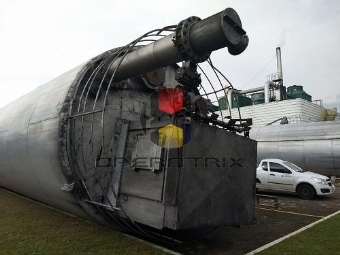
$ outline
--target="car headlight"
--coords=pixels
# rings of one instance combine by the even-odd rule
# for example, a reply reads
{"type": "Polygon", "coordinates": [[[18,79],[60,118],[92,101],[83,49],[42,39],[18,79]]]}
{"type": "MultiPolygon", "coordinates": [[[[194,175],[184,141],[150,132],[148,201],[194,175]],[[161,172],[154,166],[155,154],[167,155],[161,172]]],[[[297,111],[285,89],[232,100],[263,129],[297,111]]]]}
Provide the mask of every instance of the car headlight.
{"type": "Polygon", "coordinates": [[[324,179],[315,177],[312,177],[314,181],[320,184],[327,185],[327,183],[324,179]]]}

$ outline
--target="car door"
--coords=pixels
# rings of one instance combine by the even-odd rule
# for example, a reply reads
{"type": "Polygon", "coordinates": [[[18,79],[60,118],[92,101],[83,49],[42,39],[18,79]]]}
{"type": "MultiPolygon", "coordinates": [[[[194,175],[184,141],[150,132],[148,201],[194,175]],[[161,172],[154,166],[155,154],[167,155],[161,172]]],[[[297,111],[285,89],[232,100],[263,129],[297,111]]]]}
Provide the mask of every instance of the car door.
{"type": "Polygon", "coordinates": [[[268,182],[268,186],[272,189],[281,190],[293,191],[294,187],[294,176],[291,170],[290,170],[281,164],[274,162],[269,162],[268,182]]]}
{"type": "Polygon", "coordinates": [[[267,161],[262,161],[260,165],[257,168],[257,185],[256,183],[257,188],[267,188],[268,174],[268,165],[267,161]]]}

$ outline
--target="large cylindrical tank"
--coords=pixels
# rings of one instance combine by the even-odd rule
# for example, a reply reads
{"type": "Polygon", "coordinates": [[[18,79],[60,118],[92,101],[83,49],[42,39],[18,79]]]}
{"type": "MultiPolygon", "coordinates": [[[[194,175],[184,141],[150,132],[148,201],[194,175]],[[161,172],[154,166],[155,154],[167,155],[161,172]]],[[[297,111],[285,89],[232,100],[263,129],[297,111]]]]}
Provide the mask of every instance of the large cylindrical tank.
{"type": "Polygon", "coordinates": [[[295,124],[278,125],[258,127],[253,127],[250,133],[250,137],[258,141],[258,155],[257,160],[258,162],[265,158],[278,158],[292,162],[304,169],[328,176],[332,176],[332,175],[340,177],[340,121],[328,121],[326,122],[315,122],[295,124]]]}
{"type": "Polygon", "coordinates": [[[61,187],[69,182],[61,169],[64,168],[60,160],[61,122],[63,119],[63,113],[66,109],[72,97],[72,88],[81,77],[83,71],[86,67],[85,63],[64,74],[44,85],[27,94],[19,99],[0,109],[0,186],[4,187],[60,209],[80,215],[87,216],[72,194],[65,192],[60,192],[61,187]]]}
{"type": "Polygon", "coordinates": [[[67,212],[111,226],[124,231],[142,234],[150,238],[166,234],[180,239],[179,233],[187,233],[199,229],[207,229],[223,225],[251,224],[254,220],[255,171],[256,163],[256,142],[236,134],[218,126],[216,121],[211,125],[201,97],[196,86],[199,76],[194,69],[196,61],[204,61],[212,50],[226,46],[235,55],[241,53],[247,45],[248,41],[236,12],[229,8],[202,21],[196,17],[191,17],[179,24],[173,34],[163,37],[161,33],[171,28],[159,30],[154,36],[161,36],[160,40],[146,46],[135,45],[136,41],[126,46],[103,53],[0,109],[0,186],[14,191],[67,212]],[[214,28],[218,43],[210,35],[201,45],[195,36],[211,26],[214,28]],[[192,60],[181,68],[175,63],[183,60],[192,60]],[[193,55],[191,46],[200,51],[198,55],[193,55]],[[195,43],[190,44],[190,37],[195,37],[195,43]],[[190,30],[194,23],[196,31],[190,30]]]}

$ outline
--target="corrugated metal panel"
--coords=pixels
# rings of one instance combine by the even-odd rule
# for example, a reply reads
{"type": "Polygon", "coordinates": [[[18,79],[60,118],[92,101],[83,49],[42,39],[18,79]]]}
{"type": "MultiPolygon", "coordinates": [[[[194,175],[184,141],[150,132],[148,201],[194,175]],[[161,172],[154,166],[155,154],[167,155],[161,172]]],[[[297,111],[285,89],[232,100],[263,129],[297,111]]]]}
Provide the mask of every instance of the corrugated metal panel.
{"type": "Polygon", "coordinates": [[[307,170],[327,175],[333,175],[340,176],[340,121],[329,121],[325,122],[316,122],[293,124],[271,126],[253,127],[250,132],[250,137],[258,141],[258,149],[257,160],[259,161],[264,158],[279,158],[290,161],[307,170]]]}

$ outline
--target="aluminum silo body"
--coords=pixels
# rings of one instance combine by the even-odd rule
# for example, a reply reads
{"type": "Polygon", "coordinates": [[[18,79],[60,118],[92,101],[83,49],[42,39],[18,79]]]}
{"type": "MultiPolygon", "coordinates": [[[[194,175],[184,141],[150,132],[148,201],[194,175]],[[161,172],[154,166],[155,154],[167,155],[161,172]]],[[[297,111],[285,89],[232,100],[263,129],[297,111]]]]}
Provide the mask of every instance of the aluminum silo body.
{"type": "Polygon", "coordinates": [[[268,126],[253,128],[250,133],[251,138],[258,141],[258,154],[257,161],[266,158],[278,158],[292,162],[306,170],[315,172],[329,176],[333,175],[340,176],[340,122],[336,121],[331,121],[327,122],[312,122],[308,123],[292,124],[273,126],[268,126]]]}
{"type": "Polygon", "coordinates": [[[60,132],[60,124],[62,111],[68,97],[71,89],[84,66],[85,65],[81,65],[51,81],[43,85],[8,105],[0,109],[0,186],[4,187],[62,210],[86,217],[86,215],[82,209],[78,204],[74,196],[69,193],[60,191],[64,184],[68,184],[61,165],[59,146],[61,133],[60,132]]]}

